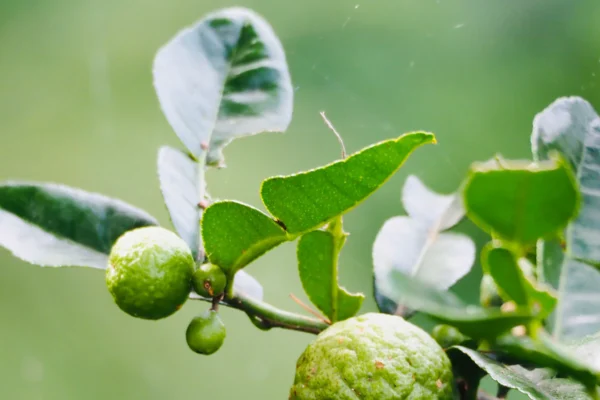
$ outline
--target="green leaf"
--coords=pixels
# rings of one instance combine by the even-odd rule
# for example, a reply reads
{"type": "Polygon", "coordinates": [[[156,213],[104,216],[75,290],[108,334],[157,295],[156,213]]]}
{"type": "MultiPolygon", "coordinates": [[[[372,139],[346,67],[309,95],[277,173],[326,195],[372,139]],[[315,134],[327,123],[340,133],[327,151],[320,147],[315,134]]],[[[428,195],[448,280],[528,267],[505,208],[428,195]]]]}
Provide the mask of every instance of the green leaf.
{"type": "Polygon", "coordinates": [[[269,250],[290,239],[284,229],[271,218],[257,209],[235,201],[223,201],[214,203],[205,210],[202,220],[202,234],[205,250],[210,262],[222,268],[230,276],[269,250]]]}
{"type": "Polygon", "coordinates": [[[504,386],[517,390],[522,393],[527,395],[531,400],[564,400],[572,399],[582,400],[593,400],[584,387],[576,382],[566,379],[559,379],[550,377],[545,373],[539,373],[537,370],[529,371],[519,366],[507,366],[475,350],[460,346],[456,346],[451,349],[453,351],[459,351],[465,354],[479,367],[488,373],[493,380],[504,386]]]}
{"type": "Polygon", "coordinates": [[[568,160],[575,171],[582,198],[582,207],[576,218],[569,227],[567,235],[569,254],[576,259],[586,261],[590,264],[600,265],[600,118],[588,102],[578,97],[571,97],[558,99],[535,117],[532,138],[532,150],[535,159],[542,160],[548,159],[552,151],[556,150],[568,160]]]}
{"type": "MultiPolygon", "coordinates": [[[[409,217],[394,217],[386,221],[376,237],[373,248],[374,281],[375,293],[379,293],[378,282],[387,280],[391,271],[398,271],[440,289],[447,289],[470,271],[475,259],[475,245],[469,237],[463,234],[444,232],[458,223],[465,216],[460,195],[441,195],[430,190],[416,176],[409,176],[403,188],[402,200],[409,217]]],[[[388,299],[388,301],[378,301],[378,307],[383,312],[394,313],[398,305],[388,299]]],[[[375,299],[382,299],[379,294],[375,299]]]]}
{"type": "Polygon", "coordinates": [[[5,247],[17,257],[30,263],[42,266],[58,267],[67,266],[78,266],[104,269],[113,243],[125,232],[143,226],[158,225],[157,221],[147,213],[121,201],[97,194],[61,185],[29,182],[7,182],[0,185],[0,246],[5,247]]]}
{"type": "Polygon", "coordinates": [[[468,216],[486,231],[491,232],[503,239],[523,245],[532,245],[537,239],[550,236],[565,228],[570,220],[576,215],[580,198],[570,167],[561,159],[541,162],[536,164],[528,164],[521,162],[486,163],[473,165],[464,188],[464,199],[468,216]]]}
{"type": "Polygon", "coordinates": [[[332,233],[327,231],[313,231],[302,236],[298,242],[297,253],[300,278],[304,289],[312,303],[332,322],[343,320],[352,317],[359,311],[364,299],[364,295],[350,293],[338,284],[338,246],[336,246],[336,239],[332,233]]]}
{"type": "Polygon", "coordinates": [[[499,309],[487,308],[466,304],[451,292],[443,291],[396,271],[390,275],[390,279],[386,282],[381,282],[380,289],[383,295],[399,304],[404,304],[409,307],[427,314],[441,322],[456,327],[464,334],[474,339],[483,339],[493,338],[509,330],[515,326],[527,324],[536,318],[529,311],[518,309],[512,312],[504,312],[499,309]]]}
{"type": "MultiPolygon", "coordinates": [[[[540,318],[549,315],[556,306],[557,299],[550,289],[542,286],[542,284],[535,282],[526,276],[522,268],[512,252],[506,248],[496,247],[491,243],[482,251],[482,263],[484,272],[492,276],[497,286],[500,293],[504,297],[506,301],[512,300],[519,306],[529,307],[531,309],[540,314],[540,318]]],[[[527,259],[520,259],[520,263],[528,263],[527,259]]]]}
{"type": "Polygon", "coordinates": [[[271,214],[284,223],[289,233],[300,234],[319,228],[334,218],[347,212],[364,200],[381,186],[397,171],[413,150],[423,144],[436,142],[432,133],[416,132],[403,135],[396,139],[387,140],[363,149],[347,158],[317,169],[288,176],[274,177],[264,181],[261,188],[261,194],[264,205],[271,214]]]}
{"type": "Polygon", "coordinates": [[[293,90],[283,48],[272,28],[263,18],[252,11],[242,8],[227,8],[208,15],[193,26],[183,30],[158,51],[155,57],[153,71],[155,88],[163,111],[171,126],[192,155],[198,159],[205,157],[208,164],[219,164],[223,162],[222,148],[235,138],[267,131],[285,131],[291,121],[293,101],[293,90]]]}
{"type": "Polygon", "coordinates": [[[158,174],[162,193],[173,224],[180,237],[185,240],[192,251],[195,258],[202,247],[200,237],[200,220],[202,212],[199,202],[205,198],[205,184],[203,171],[204,167],[179,150],[165,146],[160,148],[158,156],[158,174]]]}
{"type": "Polygon", "coordinates": [[[492,350],[500,352],[506,355],[505,359],[510,362],[527,363],[546,368],[551,368],[566,376],[579,380],[588,386],[594,386],[598,384],[600,375],[598,369],[584,358],[578,356],[573,349],[563,344],[556,342],[544,331],[539,331],[536,340],[526,336],[519,337],[507,335],[500,338],[492,345],[492,350]]]}

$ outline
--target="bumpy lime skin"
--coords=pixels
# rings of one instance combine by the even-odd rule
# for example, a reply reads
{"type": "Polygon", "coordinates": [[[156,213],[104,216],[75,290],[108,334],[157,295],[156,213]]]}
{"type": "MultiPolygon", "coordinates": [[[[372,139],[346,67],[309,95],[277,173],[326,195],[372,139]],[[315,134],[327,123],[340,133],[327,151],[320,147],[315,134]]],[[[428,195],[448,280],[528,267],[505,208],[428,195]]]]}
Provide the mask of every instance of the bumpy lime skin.
{"type": "Polygon", "coordinates": [[[208,310],[208,311],[193,319],[188,326],[186,333],[186,339],[190,349],[199,354],[210,355],[219,350],[225,340],[226,334],[226,330],[224,325],[216,311],[208,310]]]}
{"type": "Polygon", "coordinates": [[[220,295],[224,292],[227,282],[227,278],[224,272],[218,266],[208,263],[202,265],[194,272],[192,280],[193,287],[196,293],[197,293],[201,296],[209,298],[215,297],[220,295]]]}
{"type": "Polygon", "coordinates": [[[135,317],[152,320],[157,320],[171,315],[179,309],[186,301],[191,290],[191,280],[195,264],[190,250],[186,243],[173,232],[159,227],[144,227],[127,232],[118,239],[111,250],[106,275],[106,282],[109,290],[118,306],[125,312],[135,317]]]}
{"type": "Polygon", "coordinates": [[[294,383],[290,391],[290,400],[399,400],[403,399],[418,400],[424,399],[439,400],[451,400],[453,396],[453,377],[451,363],[443,350],[426,332],[399,317],[384,314],[370,313],[336,323],[321,333],[313,343],[309,345],[298,361],[294,383]]]}

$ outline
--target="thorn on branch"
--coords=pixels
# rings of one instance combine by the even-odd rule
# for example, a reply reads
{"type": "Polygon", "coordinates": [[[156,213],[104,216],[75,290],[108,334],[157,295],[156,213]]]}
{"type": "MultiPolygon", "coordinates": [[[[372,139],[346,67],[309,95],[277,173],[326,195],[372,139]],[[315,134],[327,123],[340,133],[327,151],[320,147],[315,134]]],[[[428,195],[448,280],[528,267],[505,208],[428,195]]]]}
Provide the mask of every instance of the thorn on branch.
{"type": "Polygon", "coordinates": [[[335,134],[336,138],[337,138],[342,150],[342,159],[345,159],[347,155],[345,146],[342,138],[333,125],[328,119],[326,116],[324,111],[323,110],[320,114],[325,123],[330,130],[335,134]]]}
{"type": "Polygon", "coordinates": [[[292,300],[305,310],[317,318],[321,321],[329,325],[331,325],[331,321],[321,315],[321,314],[314,310],[309,306],[305,304],[297,297],[294,294],[290,293],[289,295],[292,300]]]}

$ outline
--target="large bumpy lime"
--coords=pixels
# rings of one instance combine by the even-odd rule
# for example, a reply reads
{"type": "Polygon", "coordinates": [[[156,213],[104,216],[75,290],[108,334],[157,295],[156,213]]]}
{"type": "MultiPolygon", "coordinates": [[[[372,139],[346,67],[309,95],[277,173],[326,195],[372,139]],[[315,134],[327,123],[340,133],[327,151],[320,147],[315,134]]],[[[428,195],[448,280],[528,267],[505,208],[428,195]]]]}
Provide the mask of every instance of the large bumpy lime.
{"type": "Polygon", "coordinates": [[[370,313],[336,323],[321,333],[313,343],[309,345],[297,362],[295,380],[290,392],[290,399],[303,400],[395,400],[406,399],[451,400],[453,396],[453,378],[451,364],[443,349],[423,330],[399,317],[384,314],[370,313]]]}
{"type": "Polygon", "coordinates": [[[127,232],[118,239],[111,250],[106,276],[106,282],[109,290],[118,306],[127,313],[136,317],[155,320],[169,316],[179,309],[187,299],[191,290],[191,279],[194,268],[194,261],[190,250],[186,243],[174,233],[163,228],[157,227],[144,227],[127,232]]]}

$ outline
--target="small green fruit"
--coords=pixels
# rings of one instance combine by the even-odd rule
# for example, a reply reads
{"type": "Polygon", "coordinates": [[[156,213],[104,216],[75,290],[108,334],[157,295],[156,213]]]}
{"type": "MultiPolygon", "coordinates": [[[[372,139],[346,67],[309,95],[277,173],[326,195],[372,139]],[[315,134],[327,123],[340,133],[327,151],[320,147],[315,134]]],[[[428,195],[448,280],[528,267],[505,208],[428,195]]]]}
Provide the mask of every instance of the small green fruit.
{"type": "Polygon", "coordinates": [[[208,263],[202,265],[194,272],[192,282],[194,290],[201,296],[210,298],[218,296],[224,292],[227,281],[227,278],[224,272],[217,266],[213,264],[208,263]]]}
{"type": "Polygon", "coordinates": [[[499,307],[503,305],[503,301],[499,294],[497,285],[491,276],[487,274],[485,274],[482,279],[480,289],[480,302],[482,306],[487,307],[499,307]]]}
{"type": "Polygon", "coordinates": [[[446,349],[455,345],[457,345],[467,340],[467,337],[462,334],[459,330],[452,326],[442,324],[435,326],[431,334],[431,335],[442,348],[446,349]]]}
{"type": "Polygon", "coordinates": [[[215,353],[222,345],[226,336],[226,330],[224,325],[216,311],[210,310],[199,316],[194,318],[190,323],[186,331],[186,337],[187,343],[191,350],[197,353],[207,355],[215,353]]]}
{"type": "Polygon", "coordinates": [[[318,335],[315,341],[308,346],[297,362],[295,380],[290,392],[289,400],[310,400],[325,399],[348,400],[386,400],[409,399],[453,400],[453,383],[452,364],[442,349],[425,331],[397,316],[375,313],[369,313],[336,323],[318,335]]]}
{"type": "Polygon", "coordinates": [[[191,280],[195,264],[190,250],[186,243],[173,232],[159,227],[144,227],[127,232],[118,239],[112,248],[106,273],[106,280],[107,286],[117,305],[125,312],[132,316],[145,319],[156,320],[169,316],[181,308],[187,299],[191,290],[191,280]]]}

